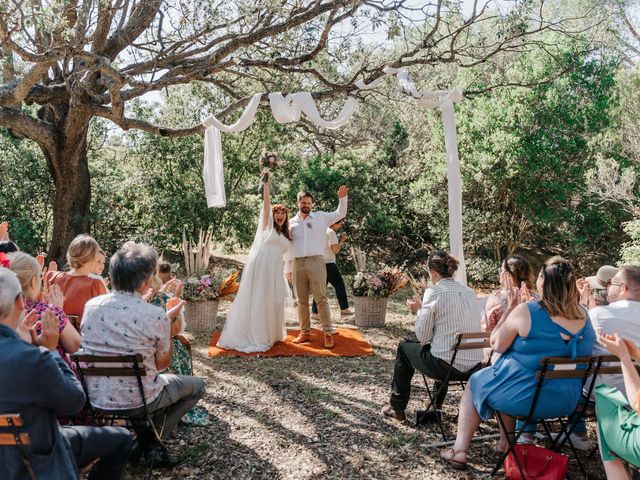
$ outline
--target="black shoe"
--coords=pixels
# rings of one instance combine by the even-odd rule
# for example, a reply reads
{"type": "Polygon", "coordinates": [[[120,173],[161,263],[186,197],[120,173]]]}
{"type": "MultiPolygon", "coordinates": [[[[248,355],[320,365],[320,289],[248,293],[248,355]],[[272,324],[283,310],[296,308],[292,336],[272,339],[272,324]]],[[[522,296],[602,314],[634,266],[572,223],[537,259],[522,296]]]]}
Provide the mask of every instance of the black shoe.
{"type": "Polygon", "coordinates": [[[146,464],[153,468],[170,469],[177,465],[179,461],[172,459],[160,445],[156,444],[152,444],[147,447],[144,452],[146,464]]]}
{"type": "Polygon", "coordinates": [[[432,423],[440,423],[442,420],[442,410],[435,410],[429,409],[431,410],[420,410],[416,411],[416,425],[424,425],[432,423]]]}

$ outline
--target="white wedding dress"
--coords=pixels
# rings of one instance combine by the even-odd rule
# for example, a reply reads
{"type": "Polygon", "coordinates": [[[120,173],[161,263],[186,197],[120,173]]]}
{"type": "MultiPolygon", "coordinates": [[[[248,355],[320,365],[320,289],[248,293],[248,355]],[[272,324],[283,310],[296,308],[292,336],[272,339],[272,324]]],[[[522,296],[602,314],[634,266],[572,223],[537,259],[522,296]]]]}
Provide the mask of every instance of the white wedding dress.
{"type": "Polygon", "coordinates": [[[262,220],[265,213],[263,205],[256,235],[241,277],[240,286],[235,299],[230,308],[221,336],[217,343],[217,347],[245,352],[263,352],[269,350],[275,342],[286,340],[285,305],[290,294],[283,272],[284,254],[290,249],[291,243],[284,235],[278,233],[273,226],[273,216],[270,211],[266,230],[261,230],[262,220]]]}

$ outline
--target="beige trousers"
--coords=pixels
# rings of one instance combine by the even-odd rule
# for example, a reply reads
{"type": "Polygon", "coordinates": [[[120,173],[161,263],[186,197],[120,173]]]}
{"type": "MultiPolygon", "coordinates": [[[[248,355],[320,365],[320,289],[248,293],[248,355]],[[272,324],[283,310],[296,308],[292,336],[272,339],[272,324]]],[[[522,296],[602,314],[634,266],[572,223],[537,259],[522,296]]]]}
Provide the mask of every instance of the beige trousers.
{"type": "Polygon", "coordinates": [[[324,331],[328,333],[332,332],[331,316],[327,298],[327,292],[326,269],[323,256],[300,257],[294,258],[292,266],[293,280],[298,303],[298,320],[301,332],[307,333],[311,330],[310,323],[309,298],[310,291],[316,300],[321,324],[324,331]]]}

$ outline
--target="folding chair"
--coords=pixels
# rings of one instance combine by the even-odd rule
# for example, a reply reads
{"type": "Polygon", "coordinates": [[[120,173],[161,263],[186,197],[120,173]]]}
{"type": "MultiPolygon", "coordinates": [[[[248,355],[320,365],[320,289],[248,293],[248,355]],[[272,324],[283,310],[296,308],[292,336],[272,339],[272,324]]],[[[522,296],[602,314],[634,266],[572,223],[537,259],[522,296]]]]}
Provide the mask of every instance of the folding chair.
{"type": "MultiPolygon", "coordinates": [[[[599,384],[598,375],[622,375],[622,370],[619,358],[614,355],[599,355],[593,369],[593,382],[587,396],[584,390],[582,400],[585,404],[584,409],[576,414],[576,418],[572,421],[571,426],[568,432],[569,436],[573,432],[579,418],[582,417],[584,421],[589,423],[597,421],[594,402],[591,399],[593,390],[598,382],[599,384]]],[[[566,443],[566,439],[562,438],[559,442],[560,436],[551,442],[561,447],[566,443]]],[[[596,442],[596,446],[592,448],[588,455],[589,459],[597,452],[598,447],[596,442]]],[[[635,367],[640,374],[640,366],[636,364],[635,367]]]]}
{"type": "MultiPolygon", "coordinates": [[[[82,354],[74,354],[69,357],[75,363],[79,377],[87,398],[87,405],[90,413],[96,423],[104,423],[110,419],[112,426],[116,420],[124,420],[129,428],[134,430],[141,425],[149,429],[152,433],[155,441],[165,455],[169,455],[161,437],[162,425],[159,431],[153,419],[152,415],[149,411],[141,377],[146,376],[146,370],[143,364],[142,354],[113,356],[105,356],[82,354]],[[143,414],[138,417],[135,417],[119,414],[117,410],[104,410],[92,406],[86,383],[86,377],[136,377],[138,389],[143,403],[143,414]],[[96,364],[109,364],[106,366],[96,366],[96,364]],[[126,363],[132,366],[121,366],[126,363]],[[112,364],[122,364],[116,367],[112,364]]],[[[155,450],[149,466],[149,479],[151,477],[156,457],[157,450],[155,450]]],[[[152,412],[157,415],[165,412],[152,412]]]]}
{"type": "Polygon", "coordinates": [[[463,391],[470,376],[481,368],[476,366],[466,372],[458,372],[453,366],[459,350],[468,350],[490,348],[490,332],[473,332],[471,333],[460,333],[456,335],[454,344],[451,348],[452,354],[447,372],[443,379],[433,379],[434,386],[429,386],[429,378],[424,374],[422,374],[428,397],[428,402],[425,410],[420,410],[416,412],[416,426],[420,426],[435,420],[438,424],[444,442],[449,440],[446,434],[441,412],[437,409],[436,400],[441,393],[448,390],[450,386],[457,386],[463,391]],[[440,383],[439,388],[435,389],[435,383],[440,383]]]}
{"type": "Polygon", "coordinates": [[[24,432],[20,432],[20,427],[24,426],[20,414],[0,414],[0,446],[14,446],[20,449],[21,457],[30,479],[35,480],[36,477],[28,455],[27,447],[30,443],[30,439],[28,434],[24,432]]]}
{"type": "MultiPolygon", "coordinates": [[[[591,376],[588,393],[589,397],[595,382],[594,368],[598,363],[598,356],[579,357],[574,360],[566,357],[545,357],[540,360],[541,369],[537,371],[536,377],[537,381],[536,388],[529,412],[526,417],[515,417],[515,419],[523,421],[521,427],[516,432],[509,432],[506,428],[500,412],[496,412],[496,416],[501,427],[506,434],[508,445],[507,449],[500,457],[490,476],[495,476],[508,455],[512,454],[519,471],[523,480],[525,480],[525,476],[515,451],[518,440],[525,431],[527,426],[541,424],[549,438],[553,438],[551,434],[550,423],[558,423],[561,431],[557,438],[562,438],[561,446],[567,441],[585,478],[589,477],[570,438],[570,434],[573,430],[575,417],[585,412],[588,405],[579,402],[572,413],[564,417],[544,418],[538,418],[534,416],[540,394],[546,380],[551,381],[565,379],[578,378],[582,379],[581,391],[591,376]]],[[[558,446],[556,443],[551,446],[558,446]]]]}

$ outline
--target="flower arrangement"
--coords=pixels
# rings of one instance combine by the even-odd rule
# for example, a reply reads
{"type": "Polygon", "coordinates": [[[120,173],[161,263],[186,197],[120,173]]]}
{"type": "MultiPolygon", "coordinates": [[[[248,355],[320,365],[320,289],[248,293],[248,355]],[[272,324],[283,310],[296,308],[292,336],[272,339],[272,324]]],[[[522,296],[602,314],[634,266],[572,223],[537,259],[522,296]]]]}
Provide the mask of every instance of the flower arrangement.
{"type": "Polygon", "coordinates": [[[199,277],[195,276],[190,277],[185,280],[182,298],[185,300],[198,302],[203,301],[215,301],[232,300],[234,295],[237,293],[239,286],[237,279],[239,272],[237,271],[230,273],[224,270],[216,270],[211,273],[199,277]]]}
{"type": "Polygon", "coordinates": [[[266,183],[270,183],[271,177],[270,171],[274,169],[278,166],[279,162],[277,157],[275,153],[271,153],[263,156],[260,160],[259,163],[263,168],[260,179],[260,186],[266,183]]]}
{"type": "Polygon", "coordinates": [[[380,270],[373,272],[358,272],[355,277],[353,284],[353,295],[359,297],[389,297],[405,285],[408,281],[408,277],[396,268],[385,267],[380,270]]]}

